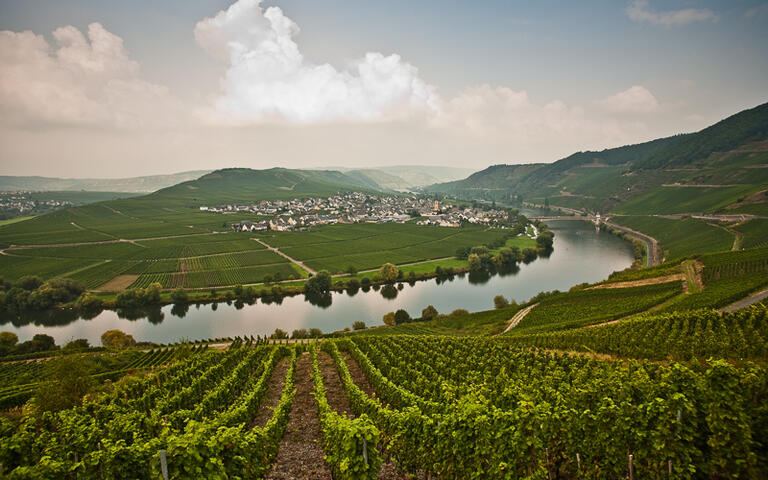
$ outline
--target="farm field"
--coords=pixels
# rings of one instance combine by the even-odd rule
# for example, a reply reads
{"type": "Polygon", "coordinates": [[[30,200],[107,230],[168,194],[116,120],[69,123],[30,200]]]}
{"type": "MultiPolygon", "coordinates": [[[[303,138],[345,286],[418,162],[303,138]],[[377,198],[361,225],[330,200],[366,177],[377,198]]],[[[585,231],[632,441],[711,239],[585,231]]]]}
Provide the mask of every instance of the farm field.
{"type": "Polygon", "coordinates": [[[743,234],[742,248],[748,249],[749,248],[759,247],[768,245],[768,219],[759,219],[755,218],[732,228],[743,234]]]}
{"type": "Polygon", "coordinates": [[[734,240],[734,236],[725,230],[716,226],[710,225],[701,220],[689,218],[678,220],[647,216],[615,216],[610,219],[616,223],[647,234],[657,239],[667,260],[672,260],[697,253],[706,253],[731,250],[734,240]]]}
{"type": "Polygon", "coordinates": [[[683,290],[680,280],[654,285],[612,289],[592,289],[551,295],[544,298],[522,320],[515,328],[511,329],[509,335],[573,328],[607,322],[645,311],[680,294],[683,290]]]}
{"type": "MultiPolygon", "coordinates": [[[[453,257],[457,249],[496,241],[505,235],[504,231],[471,226],[459,228],[426,227],[409,224],[354,224],[314,228],[311,232],[273,233],[255,235],[244,233],[199,233],[170,238],[128,240],[65,246],[16,246],[6,249],[0,257],[0,267],[6,280],[15,281],[26,275],[37,275],[44,279],[67,277],[79,282],[89,289],[95,290],[122,275],[135,276],[128,284],[132,287],[145,287],[156,281],[168,290],[180,287],[189,289],[262,283],[266,277],[276,281],[306,278],[307,272],[284,257],[266,248],[254,239],[261,238],[288,255],[318,270],[327,269],[334,273],[345,272],[351,264],[359,270],[376,269],[386,262],[399,264],[428,261],[407,267],[405,273],[433,271],[436,266],[464,266],[466,262],[450,259],[435,263],[428,260],[453,257]]],[[[536,242],[527,237],[508,239],[509,244],[532,246],[536,242]]]]}
{"type": "Polygon", "coordinates": [[[425,227],[412,224],[359,224],[321,227],[308,233],[304,232],[277,233],[259,236],[271,246],[279,248],[282,252],[304,263],[316,270],[326,269],[332,273],[345,272],[350,265],[360,270],[377,268],[387,262],[398,264],[409,263],[454,256],[458,248],[492,243],[505,236],[505,231],[478,226],[468,226],[459,228],[439,227],[425,227]]]}

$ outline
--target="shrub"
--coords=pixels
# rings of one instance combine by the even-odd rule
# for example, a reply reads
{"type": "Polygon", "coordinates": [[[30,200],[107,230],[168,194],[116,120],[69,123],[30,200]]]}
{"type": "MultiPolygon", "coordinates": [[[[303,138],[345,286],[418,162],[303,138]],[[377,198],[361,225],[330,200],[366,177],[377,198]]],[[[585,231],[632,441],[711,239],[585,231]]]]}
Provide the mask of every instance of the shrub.
{"type": "Polygon", "coordinates": [[[498,309],[504,308],[508,306],[509,305],[509,301],[502,295],[498,295],[493,298],[495,308],[498,309]]]}
{"type": "Polygon", "coordinates": [[[431,320],[437,317],[438,313],[437,309],[434,306],[430,305],[428,306],[422,310],[421,316],[422,320],[431,320]]]}
{"type": "Polygon", "coordinates": [[[395,312],[394,316],[395,322],[396,324],[400,324],[407,323],[411,321],[411,318],[407,311],[403,310],[404,309],[400,309],[395,312]]]}
{"type": "Polygon", "coordinates": [[[101,337],[101,342],[104,347],[108,347],[123,348],[129,346],[135,345],[136,342],[132,336],[120,330],[115,329],[104,332],[101,337]]]}

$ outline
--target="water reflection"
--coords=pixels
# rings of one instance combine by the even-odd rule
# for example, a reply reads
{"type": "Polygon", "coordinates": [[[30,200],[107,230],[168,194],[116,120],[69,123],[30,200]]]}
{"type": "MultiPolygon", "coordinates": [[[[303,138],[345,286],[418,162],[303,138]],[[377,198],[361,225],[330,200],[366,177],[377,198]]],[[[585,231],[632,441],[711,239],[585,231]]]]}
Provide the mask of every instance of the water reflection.
{"type": "Polygon", "coordinates": [[[551,228],[556,234],[553,252],[528,264],[522,264],[492,272],[465,274],[419,282],[405,281],[381,287],[362,286],[345,292],[335,292],[314,298],[267,296],[254,303],[237,301],[220,304],[169,306],[128,310],[93,312],[83,315],[71,310],[40,312],[0,319],[0,330],[14,331],[22,342],[37,333],[52,335],[59,344],[74,338],[85,338],[97,346],[104,331],[117,328],[131,334],[139,341],[173,342],[181,338],[195,339],[243,335],[265,335],[279,328],[288,331],[299,328],[319,328],[325,332],[341,329],[359,319],[369,325],[380,324],[383,314],[402,308],[416,317],[425,306],[431,304],[444,313],[460,308],[475,311],[493,308],[492,298],[500,293],[521,303],[541,291],[557,289],[566,290],[576,284],[604,279],[613,271],[625,268],[633,261],[630,245],[605,232],[597,232],[591,224],[579,221],[551,222],[551,228]]]}

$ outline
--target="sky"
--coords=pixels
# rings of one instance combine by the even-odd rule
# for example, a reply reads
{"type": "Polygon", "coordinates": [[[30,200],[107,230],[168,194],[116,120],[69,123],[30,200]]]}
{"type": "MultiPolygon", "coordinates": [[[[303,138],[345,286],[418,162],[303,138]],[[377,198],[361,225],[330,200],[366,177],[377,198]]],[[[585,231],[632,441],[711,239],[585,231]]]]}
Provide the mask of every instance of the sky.
{"type": "Polygon", "coordinates": [[[738,111],[768,102],[768,2],[753,0],[613,0],[563,1],[481,0],[466,3],[452,0],[281,0],[131,0],[0,0],[0,175],[32,175],[70,177],[123,177],[238,166],[304,168],[326,166],[369,167],[406,164],[455,166],[478,169],[497,163],[553,162],[574,152],[608,148],[701,129],[738,111]]]}

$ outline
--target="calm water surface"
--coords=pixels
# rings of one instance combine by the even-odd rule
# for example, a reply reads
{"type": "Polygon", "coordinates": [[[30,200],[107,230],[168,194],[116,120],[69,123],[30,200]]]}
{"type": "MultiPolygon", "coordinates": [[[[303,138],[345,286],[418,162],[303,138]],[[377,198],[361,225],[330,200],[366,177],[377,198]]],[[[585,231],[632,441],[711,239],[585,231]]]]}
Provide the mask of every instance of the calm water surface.
{"type": "Polygon", "coordinates": [[[310,304],[303,296],[285,297],[280,304],[243,304],[193,305],[183,314],[169,305],[147,313],[128,315],[133,318],[122,318],[116,311],[105,311],[90,320],[61,314],[54,318],[43,315],[22,322],[5,319],[0,321],[0,330],[14,331],[22,342],[39,333],[51,334],[59,345],[75,338],[87,338],[92,345],[100,345],[100,335],[107,330],[117,328],[133,335],[137,341],[170,342],[242,335],[262,335],[272,333],[277,327],[289,332],[298,328],[319,328],[326,332],[342,329],[358,319],[370,326],[380,324],[385,313],[401,308],[418,317],[422,309],[431,303],[443,314],[459,308],[475,311],[493,309],[493,296],[502,294],[519,302],[524,301],[542,291],[567,289],[576,284],[604,280],[611,272],[628,267],[633,262],[632,249],[629,244],[608,233],[596,231],[594,225],[581,221],[551,221],[548,226],[555,232],[554,251],[549,258],[540,258],[527,265],[521,264],[517,273],[493,276],[480,282],[466,275],[445,281],[430,280],[403,285],[394,298],[392,289],[384,296],[382,291],[359,292],[352,297],[347,293],[332,293],[332,305],[324,308],[310,304]]]}

